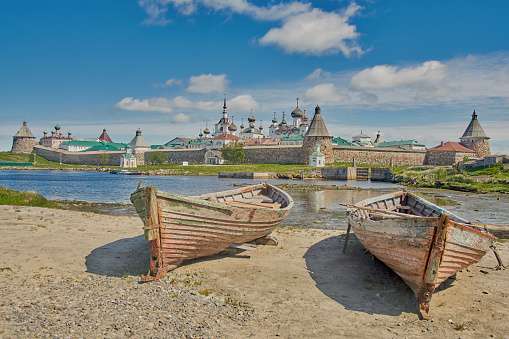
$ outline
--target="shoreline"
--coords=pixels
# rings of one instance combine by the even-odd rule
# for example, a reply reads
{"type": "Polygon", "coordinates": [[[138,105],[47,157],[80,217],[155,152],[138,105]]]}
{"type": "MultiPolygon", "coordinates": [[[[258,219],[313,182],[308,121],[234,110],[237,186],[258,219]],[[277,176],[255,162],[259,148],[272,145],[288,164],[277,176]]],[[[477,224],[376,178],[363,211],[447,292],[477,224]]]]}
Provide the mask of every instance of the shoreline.
{"type": "MultiPolygon", "coordinates": [[[[445,287],[434,294],[431,303],[431,321],[418,320],[413,294],[400,278],[366,252],[353,234],[346,253],[342,254],[344,231],[295,228],[279,228],[272,234],[280,241],[277,246],[257,246],[256,250],[231,252],[191,261],[171,272],[160,282],[139,285],[139,275],[148,272],[148,242],[144,240],[141,219],[137,217],[103,215],[86,212],[17,206],[0,206],[0,265],[2,305],[0,309],[0,337],[125,337],[177,337],[232,338],[245,337],[264,338],[277,336],[284,338],[300,337],[317,338],[345,336],[356,337],[419,337],[425,334],[430,337],[450,338],[487,337],[503,338],[508,333],[509,299],[507,292],[507,270],[495,270],[496,261],[493,253],[488,253],[482,261],[460,272],[445,287]]],[[[509,247],[507,243],[496,243],[504,262],[509,262],[509,247]]]]}

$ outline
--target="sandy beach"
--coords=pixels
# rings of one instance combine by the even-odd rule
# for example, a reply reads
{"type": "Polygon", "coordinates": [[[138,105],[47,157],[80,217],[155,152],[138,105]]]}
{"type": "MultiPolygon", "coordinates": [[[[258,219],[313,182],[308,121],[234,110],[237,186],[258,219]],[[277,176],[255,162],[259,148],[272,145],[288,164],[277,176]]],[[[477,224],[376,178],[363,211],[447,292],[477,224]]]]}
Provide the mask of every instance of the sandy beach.
{"type": "MultiPolygon", "coordinates": [[[[238,250],[191,262],[171,272],[159,282],[139,284],[139,275],[148,272],[148,244],[143,238],[141,220],[137,217],[100,215],[92,213],[28,207],[0,206],[0,338],[76,338],[137,337],[166,338],[170,337],[241,338],[251,337],[314,338],[362,337],[394,338],[399,337],[460,338],[489,337],[509,339],[509,282],[507,269],[495,270],[496,261],[493,253],[488,253],[482,261],[458,273],[454,279],[449,279],[433,296],[430,309],[431,321],[418,320],[413,294],[402,280],[365,250],[353,235],[346,254],[342,254],[344,231],[291,228],[279,228],[273,234],[279,242],[276,246],[260,245],[254,250],[238,250]]],[[[507,243],[496,243],[504,263],[509,264],[509,247],[507,243]]]]}

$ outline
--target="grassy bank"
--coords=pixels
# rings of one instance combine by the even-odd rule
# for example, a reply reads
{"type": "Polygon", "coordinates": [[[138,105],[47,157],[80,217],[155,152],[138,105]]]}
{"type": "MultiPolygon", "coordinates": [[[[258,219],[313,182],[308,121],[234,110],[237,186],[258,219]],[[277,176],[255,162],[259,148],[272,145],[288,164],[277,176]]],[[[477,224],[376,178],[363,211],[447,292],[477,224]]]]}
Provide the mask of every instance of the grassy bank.
{"type": "Polygon", "coordinates": [[[57,208],[61,208],[60,205],[43,197],[39,195],[34,192],[22,192],[9,189],[0,186],[0,205],[5,205],[28,206],[38,207],[57,208]]]}
{"type": "Polygon", "coordinates": [[[504,170],[501,163],[493,166],[478,168],[473,168],[459,172],[452,168],[448,167],[414,167],[408,168],[395,177],[396,181],[410,186],[419,187],[444,189],[473,192],[486,193],[490,192],[497,193],[509,193],[509,170],[504,170]]]}

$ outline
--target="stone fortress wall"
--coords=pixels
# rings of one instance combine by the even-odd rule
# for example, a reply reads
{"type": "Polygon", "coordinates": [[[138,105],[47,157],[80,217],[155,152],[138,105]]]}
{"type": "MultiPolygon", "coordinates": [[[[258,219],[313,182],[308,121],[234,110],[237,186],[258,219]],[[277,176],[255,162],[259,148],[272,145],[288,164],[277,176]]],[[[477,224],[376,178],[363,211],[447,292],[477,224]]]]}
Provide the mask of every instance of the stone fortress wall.
{"type": "MultiPolygon", "coordinates": [[[[331,152],[334,162],[346,162],[360,164],[371,164],[384,166],[397,165],[421,165],[425,164],[426,151],[420,150],[384,149],[369,148],[358,146],[340,146],[334,145],[331,152]]],[[[308,163],[302,160],[308,159],[309,154],[305,154],[301,145],[289,145],[285,146],[258,146],[245,148],[245,163],[275,164],[297,164],[308,163]]],[[[124,151],[107,151],[73,152],[36,145],[34,149],[36,154],[48,160],[67,164],[88,165],[100,165],[100,154],[105,153],[109,155],[108,162],[103,165],[114,166],[119,166],[120,158],[124,151]]],[[[205,149],[182,149],[168,150],[163,149],[159,150],[148,150],[137,154],[142,156],[138,164],[149,163],[148,159],[150,154],[154,152],[167,153],[166,163],[172,163],[177,164],[186,161],[191,164],[204,163],[205,149]]]]}

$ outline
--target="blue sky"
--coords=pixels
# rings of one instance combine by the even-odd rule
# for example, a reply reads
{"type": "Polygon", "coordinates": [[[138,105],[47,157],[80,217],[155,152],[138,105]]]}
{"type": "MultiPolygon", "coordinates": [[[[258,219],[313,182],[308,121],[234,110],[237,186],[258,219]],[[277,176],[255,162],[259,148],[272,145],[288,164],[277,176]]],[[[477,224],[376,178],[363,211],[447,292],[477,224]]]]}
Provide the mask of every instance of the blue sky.
{"type": "Polygon", "coordinates": [[[221,117],[224,93],[227,97],[229,115],[239,127],[242,117],[246,124],[251,108],[259,126],[261,119],[266,132],[275,111],[280,121],[283,112],[291,113],[299,97],[299,107],[311,115],[318,104],[330,133],[348,139],[362,131],[374,138],[379,130],[384,141],[415,139],[432,148],[442,141],[459,141],[475,109],[491,144],[492,153],[509,154],[509,26],[506,22],[509,3],[504,1],[319,1],[163,0],[16,1],[0,0],[0,151],[10,150],[12,138],[26,119],[31,130],[38,139],[58,123],[64,132],[70,131],[78,138],[98,137],[105,127],[113,141],[129,142],[139,127],[149,144],[162,144],[178,136],[195,138],[207,123],[210,129],[221,117]]]}

